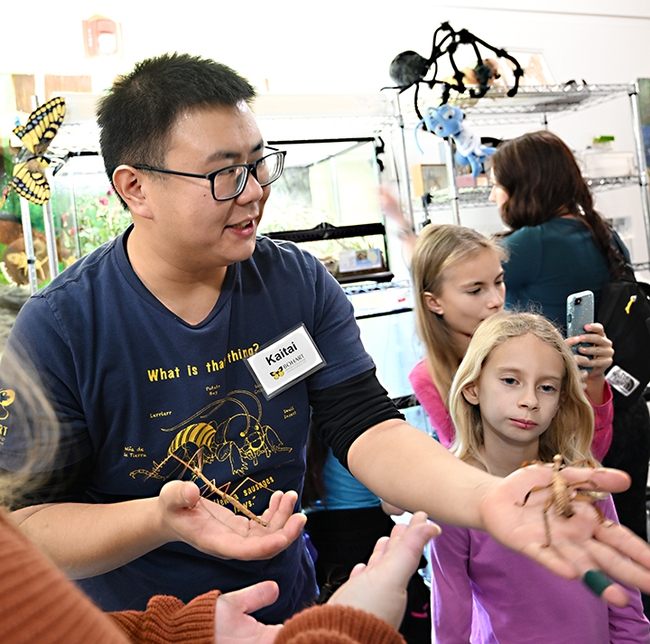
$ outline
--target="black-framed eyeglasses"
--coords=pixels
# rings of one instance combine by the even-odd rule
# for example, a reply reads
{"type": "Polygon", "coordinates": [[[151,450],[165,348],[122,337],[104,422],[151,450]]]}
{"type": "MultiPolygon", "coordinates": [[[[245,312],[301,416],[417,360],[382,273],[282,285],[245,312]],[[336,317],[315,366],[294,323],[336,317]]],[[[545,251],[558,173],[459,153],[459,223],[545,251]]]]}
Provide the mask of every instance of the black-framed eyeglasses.
{"type": "Polygon", "coordinates": [[[205,175],[177,171],[145,165],[132,165],[136,169],[189,177],[207,179],[210,183],[212,196],[217,201],[226,201],[236,198],[244,191],[250,173],[262,187],[268,186],[282,176],[286,151],[278,150],[267,146],[272,152],[251,163],[231,165],[209,173],[205,175]]]}

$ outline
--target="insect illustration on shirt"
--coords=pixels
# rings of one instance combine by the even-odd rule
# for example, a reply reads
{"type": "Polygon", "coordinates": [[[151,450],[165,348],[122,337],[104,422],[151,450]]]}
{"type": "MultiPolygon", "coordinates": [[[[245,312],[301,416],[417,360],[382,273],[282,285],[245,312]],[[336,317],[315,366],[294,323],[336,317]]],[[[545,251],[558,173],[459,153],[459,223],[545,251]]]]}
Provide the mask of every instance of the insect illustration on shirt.
{"type": "Polygon", "coordinates": [[[266,522],[252,512],[243,504],[234,497],[218,488],[214,480],[209,480],[202,472],[202,449],[199,449],[189,462],[186,462],[182,459],[174,454],[170,456],[179,462],[184,468],[189,470],[195,479],[199,479],[207,488],[212,493],[218,496],[223,500],[232,505],[236,510],[240,512],[248,518],[258,523],[264,527],[269,526],[266,522]],[[193,465],[191,461],[195,458],[197,459],[197,465],[193,465]]]}
{"type": "MultiPolygon", "coordinates": [[[[561,455],[555,455],[553,459],[553,471],[551,481],[548,485],[533,487],[526,495],[521,506],[525,505],[531,495],[536,492],[548,489],[551,491],[543,509],[543,514],[546,537],[545,547],[549,547],[551,543],[551,535],[548,512],[553,507],[557,515],[570,518],[575,514],[573,502],[586,502],[591,504],[598,516],[600,522],[604,524],[612,524],[612,522],[606,519],[600,510],[593,504],[597,501],[603,499],[607,495],[594,491],[580,490],[579,486],[589,483],[594,484],[590,479],[571,483],[562,475],[562,470],[566,467],[584,464],[585,461],[567,464],[561,455]]],[[[539,461],[525,462],[523,466],[539,463],[539,461]]],[[[587,462],[591,469],[596,468],[593,463],[587,462]]]]}
{"type": "Polygon", "coordinates": [[[165,458],[159,463],[155,463],[152,470],[136,470],[130,473],[132,479],[141,474],[161,480],[167,478],[164,470],[174,453],[187,463],[198,449],[202,449],[202,463],[209,465],[215,462],[229,464],[232,476],[242,476],[252,467],[257,467],[261,459],[269,459],[274,453],[291,452],[293,448],[285,446],[275,430],[262,422],[262,408],[258,397],[244,390],[234,390],[223,398],[211,403],[190,417],[185,419],[173,427],[162,430],[166,432],[177,432],[169,446],[165,458]]]}

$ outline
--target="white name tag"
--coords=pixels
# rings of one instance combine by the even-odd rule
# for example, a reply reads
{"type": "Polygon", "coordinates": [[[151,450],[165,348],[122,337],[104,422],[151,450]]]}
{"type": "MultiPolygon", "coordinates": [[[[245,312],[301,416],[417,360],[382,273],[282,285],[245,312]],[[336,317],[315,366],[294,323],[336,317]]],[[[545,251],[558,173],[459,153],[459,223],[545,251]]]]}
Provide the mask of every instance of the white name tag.
{"type": "Polygon", "coordinates": [[[629,396],[640,384],[640,382],[630,374],[617,365],[614,365],[608,372],[605,377],[612,387],[625,396],[629,396]]]}
{"type": "Polygon", "coordinates": [[[261,387],[266,398],[269,399],[310,375],[324,366],[325,362],[316,345],[303,324],[262,348],[254,355],[246,359],[246,364],[261,387]]]}

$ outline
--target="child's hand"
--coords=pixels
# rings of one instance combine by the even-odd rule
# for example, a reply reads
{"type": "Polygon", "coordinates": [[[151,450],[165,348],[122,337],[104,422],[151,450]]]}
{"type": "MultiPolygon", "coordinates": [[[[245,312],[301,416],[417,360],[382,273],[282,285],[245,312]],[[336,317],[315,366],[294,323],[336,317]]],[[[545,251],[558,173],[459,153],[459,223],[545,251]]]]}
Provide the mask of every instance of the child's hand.
{"type": "Polygon", "coordinates": [[[611,365],[613,361],[614,350],[611,342],[605,333],[603,326],[599,322],[585,325],[586,333],[566,339],[570,347],[580,343],[588,343],[593,346],[579,347],[579,355],[576,355],[576,360],[579,366],[588,366],[592,368],[588,378],[594,379],[603,376],[605,372],[611,365]],[[591,359],[587,356],[592,356],[591,359]]]}
{"type": "Polygon", "coordinates": [[[220,595],[216,603],[215,616],[215,644],[272,644],[283,627],[279,625],[268,625],[258,622],[250,613],[270,605],[276,601],[279,595],[279,589],[276,583],[271,581],[264,581],[253,586],[249,586],[239,590],[220,595]]]}
{"type": "Polygon", "coordinates": [[[413,249],[417,240],[417,236],[412,226],[404,215],[398,200],[392,191],[387,188],[382,186],[380,189],[380,198],[381,208],[387,219],[392,221],[398,229],[398,235],[403,244],[403,257],[407,266],[410,266],[413,249]]]}
{"type": "Polygon", "coordinates": [[[367,565],[359,564],[353,570],[348,581],[337,590],[329,600],[328,605],[340,604],[364,610],[377,616],[398,628],[403,618],[407,599],[406,588],[420,561],[423,549],[428,541],[440,534],[440,528],[427,520],[426,513],[416,512],[413,516],[409,525],[399,524],[392,530],[390,538],[386,537],[379,540],[367,565]]]}
{"type": "Polygon", "coordinates": [[[400,230],[411,231],[411,227],[403,213],[399,202],[394,193],[389,189],[382,186],[380,189],[380,201],[382,210],[386,216],[388,218],[393,221],[400,230]]]}
{"type": "Polygon", "coordinates": [[[571,347],[580,343],[589,343],[593,346],[578,347],[579,355],[574,356],[579,367],[590,367],[592,371],[582,375],[587,395],[596,404],[602,404],[604,397],[604,374],[613,362],[614,349],[612,343],[606,335],[603,327],[599,322],[585,325],[587,333],[567,338],[566,342],[571,347]]]}

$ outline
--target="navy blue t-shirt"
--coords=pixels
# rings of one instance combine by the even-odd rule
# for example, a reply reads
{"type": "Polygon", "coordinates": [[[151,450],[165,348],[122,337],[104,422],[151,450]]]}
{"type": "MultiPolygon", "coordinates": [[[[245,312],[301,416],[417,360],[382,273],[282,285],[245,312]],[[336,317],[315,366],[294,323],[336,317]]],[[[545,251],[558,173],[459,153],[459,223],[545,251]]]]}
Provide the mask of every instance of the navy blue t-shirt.
{"type": "MultiPolygon", "coordinates": [[[[125,250],[127,232],[77,262],[24,304],[8,342],[25,346],[51,392],[63,429],[60,468],[90,456],[94,464],[90,485],[81,491],[97,504],[156,496],[165,481],[182,476],[182,468],[172,459],[157,468],[172,452],[189,459],[201,446],[204,474],[258,515],[263,512],[273,490],[302,490],[305,467],[304,454],[310,418],[309,391],[328,388],[374,367],[361,342],[350,302],[318,260],[291,243],[259,238],[252,258],[229,267],[216,307],[201,323],[191,326],[173,314],[145,288],[131,267],[125,250]],[[312,336],[327,364],[322,369],[267,401],[243,360],[302,322],[312,336]]],[[[285,551],[267,562],[224,561],[201,553],[182,543],[169,544],[107,574],[80,581],[79,585],[105,610],[142,609],[154,594],[169,594],[186,601],[215,588],[225,592],[271,578],[280,584],[280,600],[256,615],[267,622],[281,622],[315,598],[316,588],[309,556],[300,537],[285,551]]],[[[12,443],[11,409],[0,454],[3,465],[10,467],[13,453],[22,448],[12,443]]],[[[13,404],[20,405],[20,390],[13,404]]],[[[13,387],[5,378],[4,387],[13,387]]]]}

